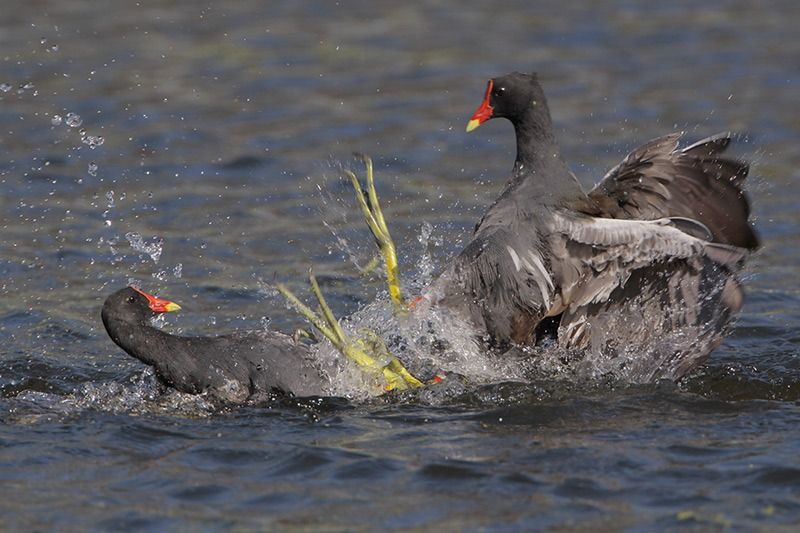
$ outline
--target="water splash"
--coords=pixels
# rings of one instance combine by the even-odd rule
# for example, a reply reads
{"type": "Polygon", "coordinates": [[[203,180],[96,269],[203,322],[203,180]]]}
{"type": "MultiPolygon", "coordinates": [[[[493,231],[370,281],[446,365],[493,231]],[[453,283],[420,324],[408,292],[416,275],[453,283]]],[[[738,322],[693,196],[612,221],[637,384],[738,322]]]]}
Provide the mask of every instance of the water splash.
{"type": "Polygon", "coordinates": [[[55,53],[59,51],[59,45],[57,44],[49,44],[48,39],[44,38],[40,38],[40,44],[44,47],[46,52],[49,53],[55,53]]]}
{"type": "Polygon", "coordinates": [[[158,263],[163,250],[163,239],[160,237],[153,237],[150,242],[145,241],[143,237],[137,232],[129,232],[124,235],[133,250],[137,252],[146,254],[151,258],[154,263],[158,263]]]}
{"type": "Polygon", "coordinates": [[[105,193],[106,201],[106,210],[102,213],[102,217],[104,220],[104,224],[109,227],[113,224],[110,218],[109,218],[111,210],[115,207],[114,190],[110,190],[105,193]]]}
{"type": "Polygon", "coordinates": [[[254,275],[256,281],[257,291],[260,296],[266,299],[271,299],[277,297],[279,294],[279,292],[273,283],[268,282],[264,280],[260,277],[254,275]]]}
{"type": "MultiPolygon", "coordinates": [[[[362,338],[367,330],[383,338],[390,352],[401,360],[412,373],[424,381],[441,372],[450,372],[469,377],[471,383],[477,384],[525,379],[525,368],[516,361],[495,357],[478,346],[474,339],[463,333],[469,327],[457,317],[442,309],[427,309],[404,316],[397,316],[389,300],[379,299],[340,321],[342,328],[351,339],[362,338]]],[[[371,376],[343,357],[327,340],[323,340],[315,346],[315,356],[319,369],[328,379],[327,394],[356,400],[363,400],[383,393],[380,376],[371,376]]]]}
{"type": "Polygon", "coordinates": [[[91,149],[94,149],[98,147],[103,145],[105,141],[104,137],[100,136],[88,135],[88,134],[82,136],[81,142],[86,145],[91,149]]]}
{"type": "Polygon", "coordinates": [[[32,96],[38,96],[38,92],[35,88],[34,84],[28,81],[27,83],[20,85],[17,89],[16,93],[21,96],[27,92],[32,91],[32,96]]]}
{"type": "Polygon", "coordinates": [[[421,286],[429,284],[432,280],[437,267],[430,250],[431,246],[440,248],[443,244],[443,238],[434,236],[435,227],[427,221],[422,224],[418,240],[422,247],[422,254],[418,266],[418,281],[421,286]]]}
{"type": "Polygon", "coordinates": [[[181,278],[182,274],[182,264],[178,263],[173,269],[166,268],[150,275],[154,278],[159,281],[167,281],[169,278],[171,276],[177,279],[181,278]]]}
{"type": "Polygon", "coordinates": [[[68,112],[65,119],[65,123],[68,127],[75,128],[80,127],[83,123],[82,117],[76,113],[72,112],[68,112]]]}

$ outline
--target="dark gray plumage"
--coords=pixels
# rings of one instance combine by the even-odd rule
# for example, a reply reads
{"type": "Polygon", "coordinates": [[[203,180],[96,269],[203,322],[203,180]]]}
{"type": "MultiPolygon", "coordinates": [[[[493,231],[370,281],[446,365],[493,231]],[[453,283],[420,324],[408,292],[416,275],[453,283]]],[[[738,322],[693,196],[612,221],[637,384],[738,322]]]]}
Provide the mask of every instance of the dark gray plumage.
{"type": "Polygon", "coordinates": [[[749,224],[749,203],[740,186],[748,171],[747,164],[720,157],[730,141],[730,135],[717,135],[678,151],[676,134],[651,141],[630,154],[587,195],[560,156],[544,94],[535,76],[515,73],[491,80],[484,101],[467,128],[472,129],[489,118],[504,117],[514,124],[517,142],[517,154],[512,173],[497,201],[487,211],[465,249],[450,264],[425,294],[428,304],[447,308],[472,321],[477,336],[501,351],[512,345],[533,345],[546,318],[557,325],[557,342],[562,348],[601,351],[618,344],[647,348],[657,336],[680,330],[698,338],[668,356],[658,357],[638,374],[643,381],[663,377],[679,378],[698,363],[720,342],[726,326],[742,305],[742,293],[734,275],[758,241],[749,224]],[[635,317],[625,311],[635,305],[639,310],[635,317]]]}
{"type": "Polygon", "coordinates": [[[290,336],[270,331],[246,332],[214,337],[191,337],[171,335],[150,325],[150,321],[157,313],[150,309],[148,300],[139,292],[129,287],[115,292],[106,299],[101,314],[103,323],[111,339],[130,355],[153,367],[160,380],[181,392],[192,393],[210,392],[215,397],[231,401],[242,401],[255,394],[280,392],[301,396],[324,395],[327,381],[315,365],[315,359],[306,345],[296,344],[290,336]]]}

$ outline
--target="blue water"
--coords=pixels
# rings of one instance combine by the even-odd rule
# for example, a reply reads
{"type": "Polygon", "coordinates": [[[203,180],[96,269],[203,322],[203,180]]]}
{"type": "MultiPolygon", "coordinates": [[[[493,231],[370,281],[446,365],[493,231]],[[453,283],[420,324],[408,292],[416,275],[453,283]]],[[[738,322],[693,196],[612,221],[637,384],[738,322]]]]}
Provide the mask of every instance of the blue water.
{"type": "Polygon", "coordinates": [[[41,2],[8,1],[0,18],[0,436],[0,530],[199,529],[352,530],[356,529],[767,530],[800,523],[800,296],[799,273],[800,125],[796,116],[800,83],[800,7],[793,2],[596,2],[585,8],[554,2],[487,4],[476,2],[213,3],[41,2]],[[308,265],[313,264],[330,302],[340,317],[363,308],[382,291],[381,280],[360,277],[351,258],[364,265],[373,249],[336,168],[358,150],[374,156],[385,212],[400,250],[404,278],[418,278],[456,252],[487,204],[498,194],[513,159],[513,132],[508,124],[493,120],[468,136],[463,127],[482,96],[486,78],[515,70],[538,70],[549,99],[565,156],[583,182],[592,184],[639,142],[680,129],[692,140],[730,128],[745,135],[734,154],[753,161],[749,187],[763,247],[747,268],[747,303],[732,334],[704,367],[678,385],[498,384],[448,398],[417,397],[412,403],[382,399],[361,403],[335,399],[288,400],[231,407],[165,389],[145,367],[110,343],[98,318],[104,297],[131,281],[184,306],[164,327],[185,333],[210,334],[265,326],[286,331],[305,325],[269,287],[276,279],[303,293],[308,265]]]}

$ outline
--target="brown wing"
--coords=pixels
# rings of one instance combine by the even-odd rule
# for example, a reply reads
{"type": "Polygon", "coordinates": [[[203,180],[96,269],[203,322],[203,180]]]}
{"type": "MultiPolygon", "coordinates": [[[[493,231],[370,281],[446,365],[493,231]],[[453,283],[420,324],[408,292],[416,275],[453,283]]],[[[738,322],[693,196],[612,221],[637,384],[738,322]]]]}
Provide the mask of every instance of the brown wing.
{"type": "Polygon", "coordinates": [[[734,274],[749,254],[748,250],[721,243],[711,243],[687,233],[669,219],[651,221],[585,218],[566,215],[555,220],[561,236],[558,245],[553,247],[555,278],[559,286],[561,311],[558,333],[559,345],[566,349],[594,353],[597,375],[610,373],[638,383],[661,378],[678,379],[704,359],[721,340],[726,326],[742,305],[742,292],[734,274]]]}
{"type": "Polygon", "coordinates": [[[605,301],[614,290],[626,284],[632,272],[650,265],[705,256],[727,271],[736,271],[748,254],[747,250],[718,243],[710,243],[681,231],[668,218],[651,221],[585,218],[566,215],[555,219],[560,237],[550,243],[554,258],[553,267],[562,298],[560,303],[563,307],[572,309],[605,301]]]}
{"type": "Polygon", "coordinates": [[[621,163],[609,171],[604,178],[589,194],[592,206],[585,210],[588,214],[609,218],[650,220],[669,217],[684,217],[698,221],[709,229],[715,242],[751,249],[758,248],[758,240],[748,221],[750,210],[748,198],[741,186],[749,171],[748,163],[721,157],[731,141],[731,134],[723,133],[702,140],[683,149],[678,149],[679,134],[672,134],[652,140],[627,155],[621,163]]]}

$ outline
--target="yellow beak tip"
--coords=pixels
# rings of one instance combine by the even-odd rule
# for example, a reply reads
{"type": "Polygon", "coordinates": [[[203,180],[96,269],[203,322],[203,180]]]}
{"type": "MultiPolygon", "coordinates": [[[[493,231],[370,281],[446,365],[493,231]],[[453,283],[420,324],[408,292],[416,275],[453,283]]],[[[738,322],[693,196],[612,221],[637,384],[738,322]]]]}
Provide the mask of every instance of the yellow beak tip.
{"type": "Polygon", "coordinates": [[[173,302],[171,302],[165,306],[166,311],[169,312],[179,311],[181,308],[181,306],[173,302]]]}
{"type": "Polygon", "coordinates": [[[466,127],[466,132],[470,132],[477,128],[480,124],[479,120],[474,119],[469,121],[466,127]]]}

